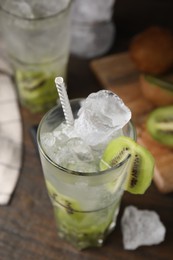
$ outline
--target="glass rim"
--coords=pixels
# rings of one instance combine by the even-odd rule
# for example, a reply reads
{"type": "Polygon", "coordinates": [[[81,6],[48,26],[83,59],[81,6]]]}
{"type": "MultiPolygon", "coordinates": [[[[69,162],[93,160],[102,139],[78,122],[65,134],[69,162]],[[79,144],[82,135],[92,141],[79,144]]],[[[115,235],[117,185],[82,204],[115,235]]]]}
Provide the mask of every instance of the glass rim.
{"type": "Polygon", "coordinates": [[[21,20],[26,21],[32,22],[37,21],[42,21],[47,19],[51,19],[63,13],[68,9],[69,9],[70,6],[72,2],[72,0],[70,0],[67,6],[62,9],[62,10],[51,15],[36,17],[37,18],[32,18],[21,16],[11,12],[11,11],[8,10],[3,7],[3,3],[1,4],[0,5],[0,11],[6,13],[6,14],[21,20]]]}
{"type": "MultiPolygon", "coordinates": [[[[60,169],[67,174],[78,176],[85,176],[89,178],[89,177],[105,175],[106,174],[120,168],[124,163],[126,163],[131,156],[130,152],[121,162],[114,166],[102,171],[90,172],[83,172],[71,170],[60,165],[53,161],[47,154],[42,146],[40,138],[41,127],[42,127],[44,121],[49,114],[50,114],[60,106],[60,104],[58,104],[55,106],[46,113],[41,120],[38,126],[37,133],[37,143],[39,150],[45,158],[50,163],[55,167],[59,169],[60,169]]],[[[133,130],[133,140],[136,140],[136,131],[133,123],[131,119],[126,125],[128,125],[129,124],[133,130]]],[[[84,98],[78,98],[74,99],[69,100],[71,101],[77,101],[84,100],[84,98]]]]}

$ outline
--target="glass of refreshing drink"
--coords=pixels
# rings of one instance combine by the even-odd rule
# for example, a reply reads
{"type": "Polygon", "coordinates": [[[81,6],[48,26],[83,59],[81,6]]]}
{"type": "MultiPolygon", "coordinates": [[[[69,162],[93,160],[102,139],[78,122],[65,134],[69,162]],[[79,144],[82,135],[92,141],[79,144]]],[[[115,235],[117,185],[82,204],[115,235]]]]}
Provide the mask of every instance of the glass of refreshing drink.
{"type": "Polygon", "coordinates": [[[21,104],[33,112],[45,111],[56,105],[57,97],[56,89],[54,87],[54,81],[55,75],[60,75],[66,77],[67,68],[69,56],[70,26],[70,12],[71,0],[36,0],[5,0],[0,2],[0,15],[1,31],[9,57],[14,69],[16,83],[21,104]]]}
{"type": "Polygon", "coordinates": [[[135,142],[136,136],[135,129],[130,120],[131,115],[130,111],[124,104],[121,99],[110,91],[102,90],[88,96],[85,100],[81,99],[70,100],[70,103],[74,120],[73,124],[66,124],[61,103],[49,111],[43,118],[39,125],[37,137],[41,161],[48,193],[53,207],[59,236],[73,245],[79,250],[89,247],[100,247],[109,233],[114,229],[124,189],[126,189],[134,193],[143,193],[151,181],[152,163],[152,159],[146,150],[141,151],[135,142]],[[149,160],[148,175],[148,180],[145,179],[143,184],[144,175],[142,171],[146,171],[146,160],[149,160]],[[139,165],[139,173],[138,171],[137,162],[139,165]],[[138,184],[138,178],[141,180],[138,184]]]}

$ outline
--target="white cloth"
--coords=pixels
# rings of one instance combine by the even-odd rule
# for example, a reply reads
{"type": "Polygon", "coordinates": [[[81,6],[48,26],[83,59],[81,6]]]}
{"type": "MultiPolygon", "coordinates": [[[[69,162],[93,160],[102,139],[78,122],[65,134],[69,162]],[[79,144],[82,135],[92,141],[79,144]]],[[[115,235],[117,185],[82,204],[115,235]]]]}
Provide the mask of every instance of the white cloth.
{"type": "Polygon", "coordinates": [[[10,71],[11,70],[7,71],[7,66],[1,59],[0,64],[0,205],[5,205],[9,203],[12,194],[16,186],[17,181],[19,176],[21,166],[22,144],[22,126],[21,117],[18,105],[17,96],[14,86],[10,78],[10,71]]]}

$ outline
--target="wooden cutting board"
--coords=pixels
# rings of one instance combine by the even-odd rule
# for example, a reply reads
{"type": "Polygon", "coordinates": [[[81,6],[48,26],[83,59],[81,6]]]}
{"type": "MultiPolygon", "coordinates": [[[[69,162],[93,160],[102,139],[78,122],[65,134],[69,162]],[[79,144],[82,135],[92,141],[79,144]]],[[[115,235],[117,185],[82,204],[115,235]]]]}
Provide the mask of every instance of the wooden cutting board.
{"type": "Polygon", "coordinates": [[[149,113],[155,108],[153,104],[144,97],[140,89],[140,85],[139,78],[140,73],[136,69],[127,52],[125,53],[117,54],[94,60],[91,63],[91,68],[100,82],[104,88],[112,91],[122,98],[125,104],[131,109],[132,113],[132,118],[137,128],[138,142],[147,147],[155,158],[156,164],[154,177],[154,181],[159,190],[164,193],[171,192],[173,191],[173,150],[161,145],[157,142],[152,139],[146,129],[145,126],[146,119],[149,113]]]}

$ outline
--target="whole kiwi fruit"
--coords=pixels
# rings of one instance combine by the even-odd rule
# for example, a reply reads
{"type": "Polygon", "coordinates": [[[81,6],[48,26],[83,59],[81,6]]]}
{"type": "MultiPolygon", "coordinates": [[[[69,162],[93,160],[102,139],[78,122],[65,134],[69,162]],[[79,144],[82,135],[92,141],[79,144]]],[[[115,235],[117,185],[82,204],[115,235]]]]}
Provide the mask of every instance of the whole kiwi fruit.
{"type": "Polygon", "coordinates": [[[136,68],[140,71],[151,74],[158,75],[162,74],[168,71],[173,65],[173,35],[171,30],[170,29],[159,26],[151,26],[133,37],[130,45],[129,48],[130,57],[136,66],[136,68]]]}

